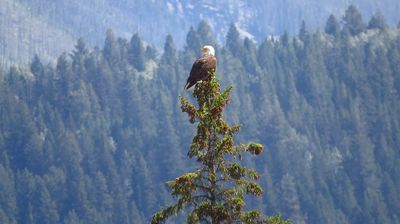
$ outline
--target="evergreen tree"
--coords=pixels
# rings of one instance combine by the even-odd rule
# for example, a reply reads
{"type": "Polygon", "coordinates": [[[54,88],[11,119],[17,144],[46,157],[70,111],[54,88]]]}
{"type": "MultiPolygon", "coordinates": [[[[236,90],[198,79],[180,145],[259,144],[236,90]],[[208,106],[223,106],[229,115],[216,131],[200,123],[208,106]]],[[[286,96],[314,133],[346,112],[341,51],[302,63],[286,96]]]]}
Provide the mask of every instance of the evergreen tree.
{"type": "Polygon", "coordinates": [[[362,17],[360,13],[357,8],[353,5],[350,5],[346,11],[344,16],[343,19],[344,25],[344,29],[347,29],[350,33],[352,36],[357,35],[365,30],[365,25],[363,22],[362,17]]]}
{"type": "Polygon", "coordinates": [[[285,174],[280,182],[281,198],[284,202],[287,207],[287,208],[292,216],[293,221],[300,224],[302,223],[306,223],[304,219],[301,214],[301,209],[297,191],[296,190],[295,181],[293,177],[289,173],[285,174]]]}
{"type": "Polygon", "coordinates": [[[86,71],[85,70],[85,61],[89,54],[89,50],[86,43],[83,39],[84,38],[79,38],[76,45],[72,55],[72,66],[75,73],[80,76],[84,75],[86,71]]]}
{"type": "Polygon", "coordinates": [[[128,55],[129,61],[134,67],[135,69],[139,71],[143,71],[145,68],[145,52],[143,44],[140,38],[138,33],[137,33],[133,35],[130,42],[130,46],[128,51],[128,55]]]}
{"type": "Polygon", "coordinates": [[[71,210],[71,212],[70,210],[65,218],[63,223],[68,224],[80,224],[82,223],[77,214],[75,211],[76,210],[71,210]]]}
{"type": "Polygon", "coordinates": [[[242,55],[243,49],[242,43],[239,32],[235,24],[231,23],[233,24],[231,24],[226,37],[226,47],[229,52],[234,56],[240,57],[238,56],[242,55]]]}
{"type": "Polygon", "coordinates": [[[148,45],[146,46],[145,55],[147,60],[156,60],[157,58],[157,49],[153,46],[148,45]]]}
{"type": "Polygon", "coordinates": [[[326,23],[325,30],[326,33],[335,36],[333,37],[337,37],[339,35],[340,31],[340,26],[335,16],[331,14],[328,19],[326,23]]]}
{"type": "Polygon", "coordinates": [[[252,74],[253,75],[255,75],[257,68],[257,62],[256,47],[253,41],[248,38],[245,38],[244,43],[244,47],[245,53],[242,57],[243,64],[248,72],[252,74]]]}
{"type": "Polygon", "coordinates": [[[110,29],[109,28],[106,32],[106,37],[103,49],[103,53],[105,58],[106,58],[110,65],[114,65],[115,64],[120,60],[120,55],[118,47],[118,43],[115,37],[115,36],[114,32],[110,29]]]}
{"type": "Polygon", "coordinates": [[[200,50],[198,50],[202,47],[200,38],[196,31],[195,31],[193,27],[190,27],[189,31],[186,37],[186,44],[185,49],[183,55],[183,65],[186,70],[190,69],[192,65],[194,60],[200,56],[200,50]]]}
{"type": "Polygon", "coordinates": [[[200,55],[199,49],[202,47],[201,40],[199,39],[201,39],[197,32],[195,31],[193,27],[190,27],[190,29],[186,37],[186,51],[190,51],[188,52],[194,54],[195,57],[199,57],[200,55]]]}
{"type": "Polygon", "coordinates": [[[173,39],[171,35],[167,35],[166,40],[164,46],[164,52],[161,58],[161,64],[163,64],[174,65],[176,61],[176,48],[173,39]]]}
{"type": "Polygon", "coordinates": [[[57,223],[59,219],[59,216],[56,203],[52,200],[51,196],[48,191],[46,187],[39,178],[37,189],[37,192],[35,192],[35,195],[32,201],[32,203],[36,205],[35,208],[37,216],[38,215],[37,219],[37,223],[42,223],[46,224],[57,223]]]}
{"type": "Polygon", "coordinates": [[[383,30],[388,27],[383,16],[379,11],[378,13],[374,14],[371,18],[368,24],[368,29],[376,29],[383,30]]]}
{"type": "Polygon", "coordinates": [[[236,125],[231,127],[223,120],[223,111],[230,99],[230,87],[221,92],[219,84],[215,77],[214,73],[210,73],[210,79],[197,85],[193,94],[197,101],[199,107],[197,108],[185,98],[181,96],[181,109],[189,115],[191,123],[198,123],[197,133],[193,139],[188,155],[191,158],[195,157],[201,165],[196,171],[184,174],[165,184],[172,189],[172,195],[179,198],[177,202],[163,210],[154,214],[151,223],[163,223],[171,216],[175,215],[183,209],[190,208],[190,213],[187,217],[187,223],[194,223],[204,222],[213,223],[233,223],[237,222],[248,223],[288,223],[277,216],[267,219],[263,219],[260,212],[256,210],[248,212],[244,210],[244,195],[260,196],[263,192],[262,188],[254,181],[259,179],[259,174],[253,169],[248,169],[237,163],[233,162],[234,158],[241,159],[244,152],[254,155],[259,155],[263,150],[263,145],[254,143],[238,145],[234,145],[233,135],[239,131],[240,127],[236,125]]]}
{"type": "Polygon", "coordinates": [[[177,77],[178,73],[177,72],[177,53],[175,45],[173,39],[171,35],[167,35],[165,44],[164,45],[164,52],[161,58],[159,65],[158,73],[161,75],[157,76],[168,86],[172,86],[177,85],[178,80],[177,77]]]}
{"type": "Polygon", "coordinates": [[[74,88],[74,84],[76,80],[74,78],[75,75],[72,70],[72,65],[70,60],[68,56],[64,53],[58,58],[56,68],[56,80],[54,88],[56,88],[54,90],[56,93],[56,102],[55,102],[63,111],[63,115],[66,115],[70,113],[73,108],[69,107],[69,103],[70,95],[74,88]]]}
{"type": "Polygon", "coordinates": [[[299,31],[299,37],[304,43],[309,37],[309,35],[308,30],[307,30],[305,21],[303,20],[301,24],[301,27],[299,31]]]}
{"type": "Polygon", "coordinates": [[[38,55],[36,53],[31,64],[30,68],[32,73],[36,76],[38,76],[43,75],[44,69],[44,67],[38,55]]]}
{"type": "Polygon", "coordinates": [[[258,64],[263,68],[270,69],[274,66],[272,60],[274,55],[273,52],[273,43],[271,40],[265,39],[258,48],[257,51],[257,56],[258,64]]]}
{"type": "Polygon", "coordinates": [[[17,212],[17,206],[15,186],[15,182],[12,171],[11,170],[4,167],[0,161],[0,180],[1,178],[0,187],[0,219],[1,223],[13,223],[16,221],[12,222],[11,220],[13,220],[17,212]],[[10,220],[9,222],[5,220],[10,220]]]}
{"type": "Polygon", "coordinates": [[[280,38],[281,43],[282,41],[283,46],[287,46],[289,45],[289,41],[290,41],[289,35],[287,31],[286,30],[280,38]]]}
{"type": "Polygon", "coordinates": [[[201,45],[212,45],[215,49],[217,46],[217,42],[215,38],[215,35],[212,30],[210,26],[206,21],[202,20],[199,24],[197,28],[197,33],[200,38],[201,36],[201,42],[200,40],[201,45]]]}

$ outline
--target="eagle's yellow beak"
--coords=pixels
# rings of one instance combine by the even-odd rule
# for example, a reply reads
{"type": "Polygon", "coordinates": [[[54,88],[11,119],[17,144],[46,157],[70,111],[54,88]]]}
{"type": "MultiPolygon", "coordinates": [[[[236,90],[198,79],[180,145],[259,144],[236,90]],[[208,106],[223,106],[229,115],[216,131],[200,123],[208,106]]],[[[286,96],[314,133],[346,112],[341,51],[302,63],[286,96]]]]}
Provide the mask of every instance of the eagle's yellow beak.
{"type": "Polygon", "coordinates": [[[202,52],[206,52],[207,50],[207,48],[200,48],[201,53],[202,52]]]}

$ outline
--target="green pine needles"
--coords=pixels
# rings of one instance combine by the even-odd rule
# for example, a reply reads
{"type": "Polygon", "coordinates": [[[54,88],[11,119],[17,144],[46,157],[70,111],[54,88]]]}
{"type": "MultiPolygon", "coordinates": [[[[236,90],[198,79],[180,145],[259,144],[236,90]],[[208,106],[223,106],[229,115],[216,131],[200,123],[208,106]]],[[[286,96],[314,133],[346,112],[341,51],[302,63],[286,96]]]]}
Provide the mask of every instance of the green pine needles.
{"type": "Polygon", "coordinates": [[[240,127],[236,125],[231,127],[223,119],[223,112],[230,99],[231,86],[222,92],[214,73],[210,73],[210,79],[197,84],[194,91],[193,95],[198,101],[198,109],[184,97],[180,97],[182,111],[189,115],[191,123],[198,123],[197,132],[193,139],[188,155],[190,158],[194,158],[202,165],[193,172],[184,174],[165,184],[171,189],[171,194],[178,199],[174,204],[154,214],[152,218],[152,223],[163,223],[170,217],[176,214],[183,209],[188,210],[187,223],[287,223],[289,222],[281,221],[279,215],[264,219],[258,210],[244,211],[244,195],[260,196],[264,190],[255,181],[259,179],[259,175],[254,169],[248,169],[233,161],[241,158],[241,153],[249,153],[253,155],[259,155],[263,150],[263,145],[254,143],[239,145],[234,145],[233,135],[239,131],[240,127]]]}

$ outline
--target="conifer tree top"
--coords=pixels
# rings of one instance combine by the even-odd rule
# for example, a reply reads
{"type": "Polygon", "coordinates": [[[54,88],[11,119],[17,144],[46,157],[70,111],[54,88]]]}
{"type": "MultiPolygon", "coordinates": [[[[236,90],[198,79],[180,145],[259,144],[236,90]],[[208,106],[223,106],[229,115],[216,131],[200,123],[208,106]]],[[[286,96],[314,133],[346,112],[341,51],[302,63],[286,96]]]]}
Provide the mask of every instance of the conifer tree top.
{"type": "Polygon", "coordinates": [[[264,190],[256,182],[259,178],[259,174],[253,169],[248,169],[233,160],[242,158],[242,154],[247,152],[253,155],[259,155],[263,150],[263,145],[255,143],[234,145],[233,135],[239,131],[239,126],[229,126],[223,118],[224,107],[229,103],[231,87],[222,91],[214,73],[210,73],[210,78],[196,85],[193,95],[197,102],[197,107],[186,98],[180,97],[182,111],[188,114],[191,123],[197,123],[197,132],[193,139],[187,156],[195,159],[200,165],[195,171],[184,174],[166,183],[171,190],[171,194],[177,198],[176,202],[163,210],[153,215],[152,223],[162,223],[185,208],[189,210],[187,218],[187,223],[197,223],[201,222],[212,223],[288,223],[280,220],[279,215],[264,220],[259,210],[244,211],[245,201],[245,195],[261,196],[264,190]]]}

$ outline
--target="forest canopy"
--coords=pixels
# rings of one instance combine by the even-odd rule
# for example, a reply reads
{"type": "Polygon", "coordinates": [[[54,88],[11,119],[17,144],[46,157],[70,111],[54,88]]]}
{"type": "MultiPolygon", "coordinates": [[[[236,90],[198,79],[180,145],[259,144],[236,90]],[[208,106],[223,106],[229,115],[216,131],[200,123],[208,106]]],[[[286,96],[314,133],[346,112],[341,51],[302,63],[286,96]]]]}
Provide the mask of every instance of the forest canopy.
{"type": "Polygon", "coordinates": [[[263,198],[251,200],[248,206],[269,214],[279,213],[297,223],[399,223],[400,197],[400,150],[400,29],[386,25],[383,15],[377,14],[366,24],[355,7],[349,7],[343,18],[328,17],[324,31],[311,31],[304,22],[298,35],[290,36],[286,33],[279,37],[267,37],[259,44],[241,36],[234,24],[230,28],[224,45],[218,45],[210,26],[205,21],[188,31],[186,46],[182,49],[176,49],[172,35],[167,36],[162,53],[142,40],[138,32],[129,40],[115,36],[112,30],[108,30],[103,47],[90,48],[83,39],[78,39],[73,52],[61,54],[55,63],[44,64],[39,56],[34,57],[30,66],[13,66],[0,74],[0,223],[144,223],[149,221],[153,213],[172,200],[163,183],[192,168],[186,157],[194,129],[180,109],[178,96],[187,94],[182,90],[192,63],[198,56],[198,47],[210,42],[216,46],[218,60],[217,73],[223,86],[233,85],[230,105],[226,111],[226,120],[231,124],[239,124],[243,127],[236,139],[240,142],[251,140],[265,145],[265,152],[256,161],[251,157],[244,157],[242,162],[249,167],[255,167],[261,176],[260,183],[265,191],[263,198]]]}

